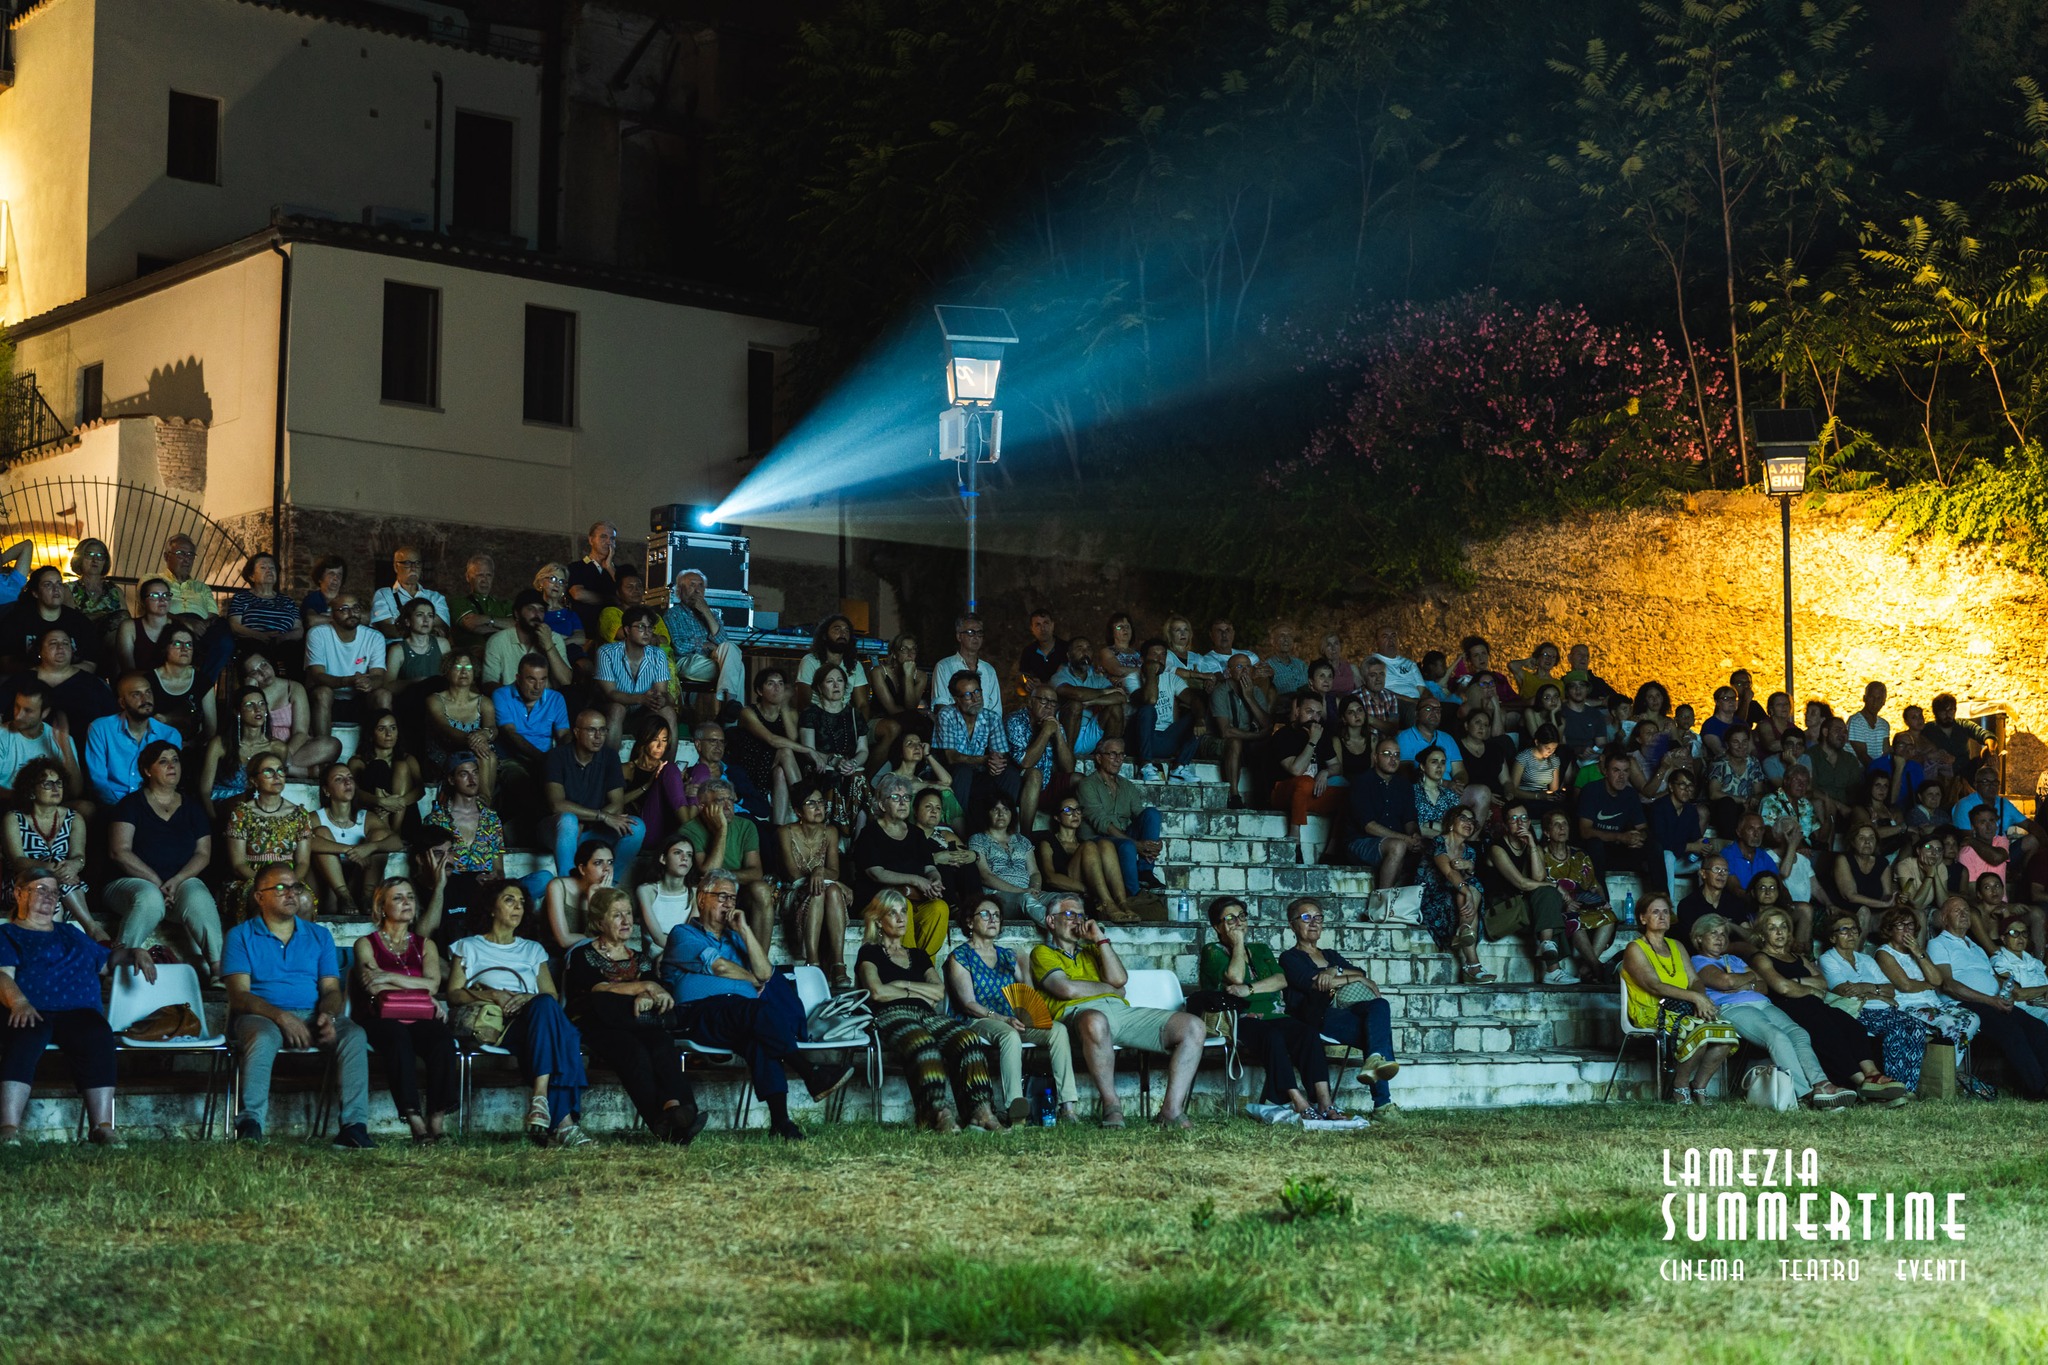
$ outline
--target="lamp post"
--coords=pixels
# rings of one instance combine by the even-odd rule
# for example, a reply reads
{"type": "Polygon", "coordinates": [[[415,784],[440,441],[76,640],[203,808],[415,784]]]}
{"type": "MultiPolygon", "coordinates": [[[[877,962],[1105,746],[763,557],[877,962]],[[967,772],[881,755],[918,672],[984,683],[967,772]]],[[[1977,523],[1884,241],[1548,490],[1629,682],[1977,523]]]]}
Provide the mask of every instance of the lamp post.
{"type": "Polygon", "coordinates": [[[1797,707],[1794,685],[1791,531],[1791,501],[1805,492],[1811,450],[1820,435],[1815,415],[1810,409],[1755,410],[1755,442],[1764,468],[1767,492],[1781,501],[1782,585],[1784,661],[1784,691],[1797,707]]]}
{"type": "Polygon", "coordinates": [[[1006,311],[994,308],[941,305],[934,307],[947,350],[946,376],[949,405],[940,418],[940,458],[956,462],[968,531],[968,612],[978,609],[976,571],[979,465],[1000,459],[1001,412],[994,408],[1003,354],[1019,341],[1006,311]]]}

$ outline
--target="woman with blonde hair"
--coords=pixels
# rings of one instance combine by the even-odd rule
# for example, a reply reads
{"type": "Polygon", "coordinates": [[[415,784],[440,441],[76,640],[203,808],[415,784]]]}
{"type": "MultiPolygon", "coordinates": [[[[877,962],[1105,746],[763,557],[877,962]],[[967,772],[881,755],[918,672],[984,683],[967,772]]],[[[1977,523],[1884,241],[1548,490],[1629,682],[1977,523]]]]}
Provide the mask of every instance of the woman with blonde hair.
{"type": "Polygon", "coordinates": [[[360,988],[355,1014],[373,1048],[381,1055],[393,1103],[418,1144],[430,1144],[443,1139],[446,1116],[456,1112],[458,1059],[444,1004],[437,998],[445,972],[437,946],[413,930],[418,914],[418,898],[408,877],[390,877],[379,883],[374,894],[372,932],[357,939],[352,949],[357,984],[360,988]]]}
{"type": "Polygon", "coordinates": [[[863,909],[863,945],[856,960],[856,981],[875,1008],[874,1024],[883,1047],[905,1067],[920,1127],[947,1134],[961,1130],[948,1094],[948,1079],[970,1126],[994,1132],[1001,1128],[992,1111],[993,1089],[986,1043],[970,1024],[940,1012],[947,993],[929,953],[904,941],[910,922],[910,904],[901,892],[885,889],[878,891],[863,909]]]}
{"type": "Polygon", "coordinates": [[[595,888],[583,899],[581,927],[589,936],[568,952],[564,980],[565,1010],[591,1056],[614,1070],[644,1123],[660,1140],[685,1146],[701,1132],[709,1117],[695,1102],[692,1086],[684,1077],[680,1052],[661,1019],[675,1004],[650,965],[627,943],[635,920],[633,904],[625,892],[607,885],[595,888]]]}

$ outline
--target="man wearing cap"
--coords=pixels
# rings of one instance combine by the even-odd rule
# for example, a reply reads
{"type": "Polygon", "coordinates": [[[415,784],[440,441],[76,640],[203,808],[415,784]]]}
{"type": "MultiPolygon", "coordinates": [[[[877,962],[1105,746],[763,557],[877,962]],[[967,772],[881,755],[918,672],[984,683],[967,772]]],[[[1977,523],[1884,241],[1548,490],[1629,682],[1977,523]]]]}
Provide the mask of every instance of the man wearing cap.
{"type": "Polygon", "coordinates": [[[744,702],[744,668],[739,651],[725,640],[722,618],[706,603],[707,574],[697,568],[680,569],[669,592],[669,603],[662,617],[674,648],[676,677],[679,683],[714,684],[715,696],[721,701],[744,702]]]}
{"type": "Polygon", "coordinates": [[[483,687],[494,688],[510,685],[515,679],[521,659],[530,654],[541,655],[546,662],[550,685],[557,688],[567,687],[573,676],[562,640],[545,622],[545,599],[536,589],[528,588],[520,591],[513,600],[512,616],[509,626],[494,633],[485,648],[480,683],[483,687]]]}

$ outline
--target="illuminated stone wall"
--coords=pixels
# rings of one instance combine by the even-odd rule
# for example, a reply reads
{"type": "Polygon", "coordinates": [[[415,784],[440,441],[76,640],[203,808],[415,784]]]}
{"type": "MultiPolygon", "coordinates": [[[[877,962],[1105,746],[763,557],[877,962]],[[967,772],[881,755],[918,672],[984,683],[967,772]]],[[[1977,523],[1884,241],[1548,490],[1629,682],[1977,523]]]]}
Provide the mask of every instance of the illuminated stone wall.
{"type": "MultiPolygon", "coordinates": [[[[1411,601],[1347,620],[1342,629],[1352,658],[1370,648],[1381,623],[1396,624],[1409,652],[1447,648],[1468,633],[1487,637],[1498,660],[1523,657],[1540,640],[1591,645],[1595,670],[1618,687],[1655,677],[1707,717],[1713,688],[1738,666],[1752,669],[1760,696],[1782,687],[1781,561],[1778,505],[1756,494],[1701,495],[1681,509],[1586,516],[1477,549],[1469,561],[1476,583],[1469,591],[1441,586],[1411,601]]],[[[1799,699],[1821,696],[1843,713],[1858,708],[1865,681],[1881,678],[1891,690],[1885,713],[1897,727],[1902,708],[1946,690],[1971,703],[2003,703],[2013,719],[2008,791],[2031,795],[2048,761],[2048,633],[2041,580],[2004,566],[1988,553],[1920,543],[1895,550],[1890,533],[1864,523],[1854,498],[1837,498],[1818,508],[1794,508],[1795,668],[1799,699]]]]}

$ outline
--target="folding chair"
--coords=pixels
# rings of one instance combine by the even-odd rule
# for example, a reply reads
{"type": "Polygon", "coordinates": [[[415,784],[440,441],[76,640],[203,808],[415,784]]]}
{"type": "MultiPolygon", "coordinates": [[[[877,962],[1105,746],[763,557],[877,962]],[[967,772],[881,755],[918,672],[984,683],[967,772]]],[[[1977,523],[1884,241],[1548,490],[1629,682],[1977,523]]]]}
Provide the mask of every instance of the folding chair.
{"type": "Polygon", "coordinates": [[[1635,1026],[1630,1018],[1627,982],[1623,980],[1618,983],[1619,997],[1619,1023],[1622,1039],[1610,1079],[1603,1093],[1603,1103],[1611,1098],[1622,1061],[1631,1042],[1639,1038],[1653,1039],[1656,1055],[1657,1097],[1662,1100],[1669,1053],[1668,1037],[1658,1028],[1635,1026]]]}
{"type": "Polygon", "coordinates": [[[197,970],[186,964],[164,964],[156,967],[157,980],[152,984],[134,967],[123,967],[115,973],[107,1020],[120,1050],[205,1053],[208,1059],[207,1082],[203,1100],[201,1134],[210,1134],[214,1123],[216,1087],[222,1061],[229,1056],[225,1035],[210,1034],[153,1041],[122,1037],[124,1031],[160,1008],[182,1004],[189,1007],[204,1029],[207,1017],[197,970]]]}
{"type": "MultiPolygon", "coordinates": [[[[1185,1008],[1186,1000],[1184,987],[1173,971],[1165,969],[1141,969],[1129,971],[1123,997],[1133,1007],[1179,1011],[1185,1008]]],[[[1150,1118],[1151,1109],[1150,1054],[1134,1049],[1139,1056],[1141,1115],[1150,1118]]],[[[1224,1048],[1226,1057],[1226,1070],[1228,1075],[1234,1048],[1233,1039],[1212,1035],[1204,1039],[1204,1049],[1224,1048]]]]}
{"type": "MultiPolygon", "coordinates": [[[[860,1052],[864,1077],[872,1090],[874,1119],[880,1123],[883,1059],[878,1032],[870,1025],[863,1040],[856,1042],[804,1042],[799,1044],[800,1051],[807,1053],[833,1053],[860,1052]]],[[[795,988],[807,1019],[816,1008],[831,998],[832,992],[822,969],[814,964],[797,964],[789,968],[795,988]]],[[[828,1118],[836,1122],[843,1116],[844,1088],[833,1098],[828,1108],[828,1118]]],[[[750,1108],[751,1088],[745,1092],[750,1108]]]]}

